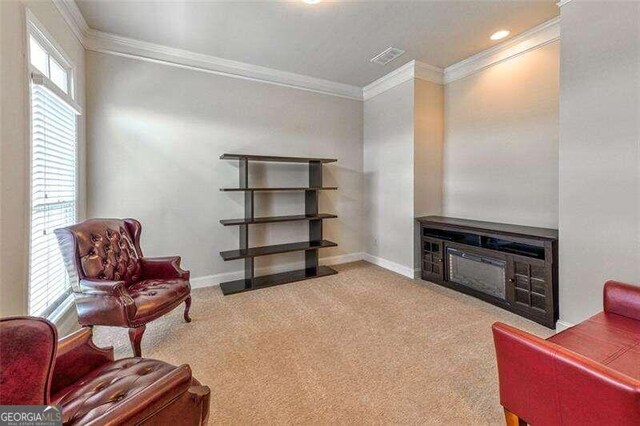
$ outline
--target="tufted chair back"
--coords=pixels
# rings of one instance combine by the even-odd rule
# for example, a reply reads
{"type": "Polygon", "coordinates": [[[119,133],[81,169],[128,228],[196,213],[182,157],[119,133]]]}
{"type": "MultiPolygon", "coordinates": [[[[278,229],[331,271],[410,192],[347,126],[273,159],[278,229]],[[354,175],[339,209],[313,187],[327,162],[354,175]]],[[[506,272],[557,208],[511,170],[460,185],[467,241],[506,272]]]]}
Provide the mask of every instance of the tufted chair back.
{"type": "Polygon", "coordinates": [[[43,318],[25,317],[10,317],[0,319],[0,405],[38,405],[49,404],[49,393],[57,345],[57,332],[53,324],[43,318]]]}
{"type": "Polygon", "coordinates": [[[84,278],[114,281],[123,281],[128,285],[134,283],[140,279],[142,270],[139,258],[143,256],[139,244],[141,229],[140,223],[134,219],[91,219],[66,228],[60,228],[55,231],[74,291],[79,291],[79,280],[84,278]]]}

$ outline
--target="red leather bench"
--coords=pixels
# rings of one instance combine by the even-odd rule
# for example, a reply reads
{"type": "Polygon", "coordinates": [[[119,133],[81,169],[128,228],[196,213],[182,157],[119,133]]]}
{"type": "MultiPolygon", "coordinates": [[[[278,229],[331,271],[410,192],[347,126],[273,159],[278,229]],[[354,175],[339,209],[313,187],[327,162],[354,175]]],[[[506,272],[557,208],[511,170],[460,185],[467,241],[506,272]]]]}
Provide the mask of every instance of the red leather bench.
{"type": "Polygon", "coordinates": [[[497,356],[501,404],[505,410],[507,425],[640,425],[640,287],[608,280],[604,287],[604,311],[571,328],[565,330],[545,340],[502,323],[494,323],[493,333],[497,356]]]}

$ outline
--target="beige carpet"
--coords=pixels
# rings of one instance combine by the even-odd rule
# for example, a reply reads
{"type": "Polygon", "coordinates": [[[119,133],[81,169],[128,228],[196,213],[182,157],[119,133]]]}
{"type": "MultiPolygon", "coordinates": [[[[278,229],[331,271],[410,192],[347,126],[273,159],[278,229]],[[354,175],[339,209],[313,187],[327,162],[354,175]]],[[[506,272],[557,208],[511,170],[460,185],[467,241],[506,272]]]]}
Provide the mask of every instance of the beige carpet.
{"type": "MultiPolygon", "coordinates": [[[[503,419],[498,400],[497,376],[490,325],[495,321],[507,322],[544,337],[551,334],[550,330],[478,300],[420,280],[411,280],[365,262],[337,266],[339,275],[224,297],[218,287],[193,290],[192,324],[183,323],[181,308],[148,326],[142,345],[143,355],[176,364],[189,363],[199,381],[211,388],[211,424],[501,424],[503,419]]],[[[126,330],[100,327],[96,331],[96,343],[115,346],[118,357],[130,356],[126,330]]]]}

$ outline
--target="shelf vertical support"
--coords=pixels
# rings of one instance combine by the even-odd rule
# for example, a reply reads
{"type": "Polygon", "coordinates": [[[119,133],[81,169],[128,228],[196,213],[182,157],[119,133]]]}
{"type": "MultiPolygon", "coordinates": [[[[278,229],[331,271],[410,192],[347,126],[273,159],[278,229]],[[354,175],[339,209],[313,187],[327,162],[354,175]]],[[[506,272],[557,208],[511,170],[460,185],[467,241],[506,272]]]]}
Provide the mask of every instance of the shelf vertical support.
{"type": "MultiPolygon", "coordinates": [[[[322,163],[319,161],[309,161],[309,188],[320,188],[323,184],[322,163]]],[[[305,213],[307,216],[318,215],[319,211],[319,190],[307,190],[305,193],[305,213]]],[[[319,241],[323,239],[322,220],[309,220],[309,241],[319,241]]],[[[305,269],[315,272],[319,266],[318,255],[318,249],[305,251],[305,269]]]]}
{"type": "MultiPolygon", "coordinates": [[[[249,162],[247,158],[243,158],[239,160],[239,188],[249,188],[249,162]]],[[[253,191],[245,191],[244,194],[244,215],[245,219],[254,219],[254,195],[253,191]]],[[[248,288],[253,287],[254,277],[254,258],[250,257],[245,258],[245,282],[248,288]]],[[[244,250],[249,248],[249,224],[244,224],[239,227],[240,236],[239,241],[239,249],[244,250]]]]}

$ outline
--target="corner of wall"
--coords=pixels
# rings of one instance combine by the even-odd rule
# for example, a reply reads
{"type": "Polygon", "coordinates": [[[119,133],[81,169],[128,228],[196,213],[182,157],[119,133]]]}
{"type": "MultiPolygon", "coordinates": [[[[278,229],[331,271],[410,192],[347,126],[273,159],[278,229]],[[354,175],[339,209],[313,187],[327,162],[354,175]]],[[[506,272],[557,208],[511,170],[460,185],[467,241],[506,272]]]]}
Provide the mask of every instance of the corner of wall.
{"type": "MultiPolygon", "coordinates": [[[[441,215],[443,211],[444,190],[443,185],[444,120],[444,85],[420,79],[416,79],[414,89],[414,155],[413,166],[414,182],[413,186],[414,202],[414,216],[441,215]]],[[[420,240],[419,225],[414,221],[414,268],[420,268],[420,240]]]]}

